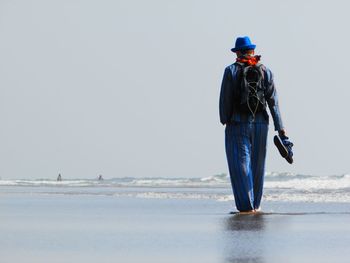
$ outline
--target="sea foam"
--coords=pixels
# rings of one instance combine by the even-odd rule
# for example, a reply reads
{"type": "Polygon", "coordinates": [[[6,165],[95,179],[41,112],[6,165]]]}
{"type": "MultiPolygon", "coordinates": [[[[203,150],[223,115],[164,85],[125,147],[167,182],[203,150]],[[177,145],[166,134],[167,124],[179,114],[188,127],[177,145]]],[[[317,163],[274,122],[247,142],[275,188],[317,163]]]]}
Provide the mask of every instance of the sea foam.
{"type": "MultiPolygon", "coordinates": [[[[144,178],[124,177],[108,179],[99,181],[95,179],[70,179],[59,181],[47,179],[24,179],[8,180],[4,179],[0,180],[0,191],[10,188],[17,193],[24,193],[78,195],[106,195],[116,197],[150,198],[161,199],[167,198],[176,199],[211,199],[219,201],[233,201],[229,176],[225,174],[219,174],[201,178],[178,178],[146,177],[144,178]]],[[[320,202],[350,202],[350,175],[346,174],[342,175],[331,175],[325,176],[285,173],[270,172],[265,174],[264,195],[264,199],[271,201],[320,202]]]]}

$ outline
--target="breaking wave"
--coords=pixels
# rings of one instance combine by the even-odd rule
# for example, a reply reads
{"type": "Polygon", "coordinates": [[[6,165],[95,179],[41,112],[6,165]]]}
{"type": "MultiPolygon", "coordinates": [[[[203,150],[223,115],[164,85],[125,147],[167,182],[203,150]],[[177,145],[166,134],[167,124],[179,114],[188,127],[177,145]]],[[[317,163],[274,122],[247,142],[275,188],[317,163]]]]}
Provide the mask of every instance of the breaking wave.
{"type": "MultiPolygon", "coordinates": [[[[83,195],[105,195],[119,197],[154,198],[159,199],[166,198],[179,199],[212,199],[220,201],[228,201],[233,200],[230,183],[229,176],[225,174],[219,174],[208,177],[198,178],[140,178],[128,177],[108,179],[99,181],[95,179],[70,179],[59,181],[48,179],[34,179],[30,180],[26,179],[8,180],[4,179],[0,180],[0,191],[7,189],[7,192],[28,193],[26,192],[45,194],[83,195]]],[[[264,199],[271,201],[322,202],[350,202],[350,174],[321,176],[271,172],[265,174],[264,195],[264,199]]]]}

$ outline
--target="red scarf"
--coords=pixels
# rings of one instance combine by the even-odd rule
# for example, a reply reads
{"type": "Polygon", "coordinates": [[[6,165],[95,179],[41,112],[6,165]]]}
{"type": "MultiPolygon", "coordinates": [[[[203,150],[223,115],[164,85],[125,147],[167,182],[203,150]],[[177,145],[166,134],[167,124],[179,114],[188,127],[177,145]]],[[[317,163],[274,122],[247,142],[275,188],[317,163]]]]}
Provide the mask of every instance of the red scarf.
{"type": "Polygon", "coordinates": [[[257,55],[253,56],[246,56],[238,57],[236,60],[236,62],[244,63],[249,65],[250,66],[255,66],[260,60],[261,56],[260,55],[257,55]]]}

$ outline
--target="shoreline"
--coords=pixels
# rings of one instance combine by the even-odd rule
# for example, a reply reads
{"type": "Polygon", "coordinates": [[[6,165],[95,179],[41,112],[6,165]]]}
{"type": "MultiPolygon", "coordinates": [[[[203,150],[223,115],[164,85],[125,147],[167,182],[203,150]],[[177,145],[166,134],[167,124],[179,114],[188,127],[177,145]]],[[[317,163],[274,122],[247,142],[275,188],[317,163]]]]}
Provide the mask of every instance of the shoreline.
{"type": "Polygon", "coordinates": [[[263,213],[253,215],[228,214],[235,209],[232,202],[219,202],[214,200],[190,199],[150,199],[144,198],[100,196],[62,195],[11,194],[0,197],[0,232],[2,236],[0,240],[2,262],[25,262],[34,263],[48,262],[59,262],[72,261],[85,263],[94,262],[162,262],[216,262],[220,263],[243,262],[271,263],[284,262],[347,262],[349,254],[347,245],[350,241],[350,205],[346,203],[308,203],[262,202],[263,213]]]}

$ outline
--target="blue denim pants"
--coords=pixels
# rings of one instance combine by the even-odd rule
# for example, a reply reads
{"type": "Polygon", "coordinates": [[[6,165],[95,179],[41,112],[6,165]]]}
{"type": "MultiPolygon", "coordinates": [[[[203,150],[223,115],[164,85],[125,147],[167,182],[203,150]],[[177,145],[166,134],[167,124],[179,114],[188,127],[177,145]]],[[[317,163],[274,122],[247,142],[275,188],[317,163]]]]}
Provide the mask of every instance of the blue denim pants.
{"type": "Polygon", "coordinates": [[[267,144],[268,124],[266,123],[242,122],[234,122],[226,125],[225,134],[225,141],[226,153],[233,192],[236,206],[239,211],[246,211],[260,208],[260,206],[263,191],[263,187],[265,168],[265,164],[267,144]]]}

